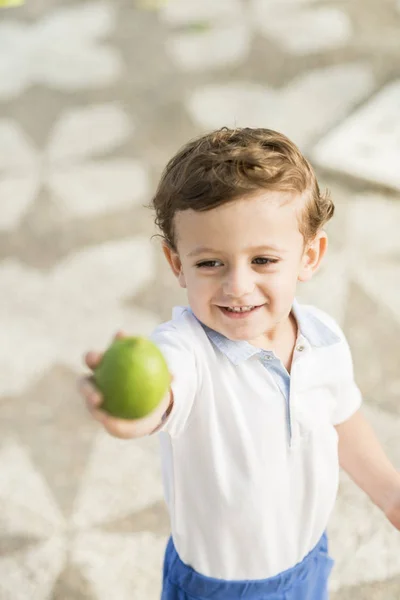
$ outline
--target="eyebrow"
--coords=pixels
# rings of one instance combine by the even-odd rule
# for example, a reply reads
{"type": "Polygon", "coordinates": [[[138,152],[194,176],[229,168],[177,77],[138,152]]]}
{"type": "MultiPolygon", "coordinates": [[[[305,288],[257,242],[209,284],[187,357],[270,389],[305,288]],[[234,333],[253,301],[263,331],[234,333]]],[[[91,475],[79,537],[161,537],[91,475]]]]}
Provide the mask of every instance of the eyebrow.
{"type": "MultiPolygon", "coordinates": [[[[287,252],[286,250],[277,248],[276,246],[270,245],[272,246],[266,245],[264,246],[250,247],[246,249],[247,252],[252,253],[259,253],[264,251],[270,252],[270,251],[283,254],[287,252]]],[[[212,254],[217,254],[222,251],[211,248],[202,246],[196,248],[186,255],[189,257],[194,257],[203,254],[207,253],[212,254]]]]}

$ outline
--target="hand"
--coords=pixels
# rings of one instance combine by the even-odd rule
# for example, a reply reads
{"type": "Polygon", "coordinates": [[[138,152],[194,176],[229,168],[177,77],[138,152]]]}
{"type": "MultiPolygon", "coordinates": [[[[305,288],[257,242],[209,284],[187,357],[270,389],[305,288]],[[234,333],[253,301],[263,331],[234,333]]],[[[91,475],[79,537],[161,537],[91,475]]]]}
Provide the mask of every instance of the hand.
{"type": "MultiPolygon", "coordinates": [[[[163,415],[171,408],[171,393],[170,391],[156,408],[150,414],[143,418],[134,420],[122,419],[114,417],[99,408],[103,401],[102,395],[94,384],[92,376],[82,378],[79,384],[79,389],[81,393],[85,398],[87,407],[93,418],[101,423],[109,434],[120,439],[128,439],[140,437],[147,435],[155,431],[160,427],[163,415]]],[[[91,351],[85,355],[85,363],[92,371],[98,366],[104,354],[91,351]]],[[[124,337],[123,332],[118,332],[114,339],[119,339],[124,337]]]]}

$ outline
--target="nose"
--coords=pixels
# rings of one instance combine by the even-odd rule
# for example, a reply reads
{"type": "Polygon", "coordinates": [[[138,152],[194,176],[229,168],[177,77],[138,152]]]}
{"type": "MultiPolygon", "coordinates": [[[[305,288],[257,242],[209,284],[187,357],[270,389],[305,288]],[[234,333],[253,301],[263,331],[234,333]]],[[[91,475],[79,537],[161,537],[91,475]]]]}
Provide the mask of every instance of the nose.
{"type": "Polygon", "coordinates": [[[225,275],[222,284],[223,291],[226,296],[238,298],[242,298],[253,293],[255,286],[255,273],[246,265],[231,267],[225,275]]]}

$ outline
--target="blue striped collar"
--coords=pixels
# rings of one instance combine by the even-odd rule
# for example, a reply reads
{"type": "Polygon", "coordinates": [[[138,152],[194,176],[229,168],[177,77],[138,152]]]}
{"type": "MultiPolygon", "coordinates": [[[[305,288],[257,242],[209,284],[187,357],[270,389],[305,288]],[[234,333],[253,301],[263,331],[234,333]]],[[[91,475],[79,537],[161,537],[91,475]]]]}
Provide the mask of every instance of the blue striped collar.
{"type": "Polygon", "coordinates": [[[292,306],[292,312],[297,322],[299,333],[305,337],[312,346],[319,347],[329,346],[334,344],[340,342],[340,337],[320,319],[309,310],[304,307],[295,299],[292,306]]]}
{"type": "MultiPolygon", "coordinates": [[[[330,328],[317,317],[300,305],[298,301],[294,299],[292,311],[297,323],[299,331],[299,336],[303,336],[307,340],[311,346],[318,348],[331,345],[340,341],[339,336],[330,328]]],[[[272,351],[267,351],[260,348],[256,347],[245,341],[237,341],[231,340],[218,332],[210,328],[199,321],[211,342],[224,354],[230,359],[233,364],[238,364],[256,354],[272,354],[272,351]]],[[[190,312],[194,314],[190,308],[190,312]]]]}

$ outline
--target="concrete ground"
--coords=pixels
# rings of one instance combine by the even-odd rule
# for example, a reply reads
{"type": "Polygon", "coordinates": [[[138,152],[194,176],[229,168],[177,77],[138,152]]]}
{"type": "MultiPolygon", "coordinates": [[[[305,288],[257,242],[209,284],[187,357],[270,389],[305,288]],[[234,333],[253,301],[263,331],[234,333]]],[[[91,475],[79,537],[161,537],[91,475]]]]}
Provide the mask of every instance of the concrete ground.
{"type": "MultiPolygon", "coordinates": [[[[83,371],[82,355],[89,348],[104,348],[118,328],[146,335],[161,320],[169,319],[172,305],[186,302],[164,265],[147,204],[165,162],[182,143],[204,130],[223,125],[258,125],[282,130],[294,139],[315,164],[322,186],[331,189],[337,213],[330,226],[330,254],[315,280],[300,290],[300,298],[331,312],[343,327],[353,352],[356,377],[365,399],[364,408],[391,459],[400,468],[400,350],[400,116],[400,4],[394,0],[270,0],[94,1],[28,0],[23,7],[0,11],[0,352],[0,600],[155,600],[159,598],[161,561],[169,526],[163,502],[156,438],[129,442],[109,438],[89,417],[76,390],[76,379],[83,371]]],[[[331,550],[336,562],[331,583],[333,600],[397,600],[400,596],[400,536],[362,493],[343,474],[337,505],[330,524],[331,550]]]]}

